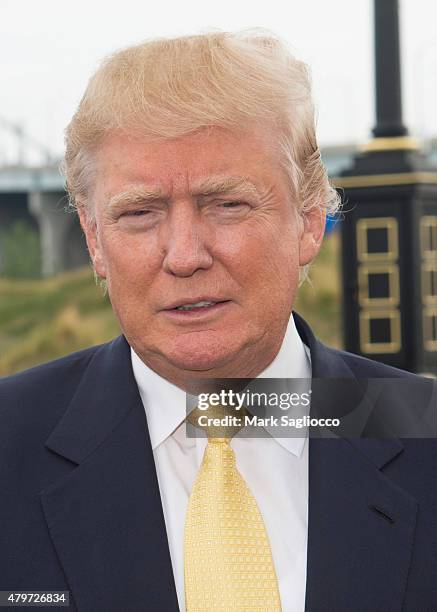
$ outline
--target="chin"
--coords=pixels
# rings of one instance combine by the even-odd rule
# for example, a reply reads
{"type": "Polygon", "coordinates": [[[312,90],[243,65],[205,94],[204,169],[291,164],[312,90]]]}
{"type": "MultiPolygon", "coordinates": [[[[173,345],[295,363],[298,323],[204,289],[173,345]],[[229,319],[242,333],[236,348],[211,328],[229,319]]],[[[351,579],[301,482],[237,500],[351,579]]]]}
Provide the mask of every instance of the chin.
{"type": "Polygon", "coordinates": [[[163,351],[163,355],[175,367],[186,370],[205,371],[222,367],[235,356],[236,348],[211,339],[207,340],[199,338],[188,339],[186,335],[185,337],[176,342],[171,347],[167,346],[163,351]]]}

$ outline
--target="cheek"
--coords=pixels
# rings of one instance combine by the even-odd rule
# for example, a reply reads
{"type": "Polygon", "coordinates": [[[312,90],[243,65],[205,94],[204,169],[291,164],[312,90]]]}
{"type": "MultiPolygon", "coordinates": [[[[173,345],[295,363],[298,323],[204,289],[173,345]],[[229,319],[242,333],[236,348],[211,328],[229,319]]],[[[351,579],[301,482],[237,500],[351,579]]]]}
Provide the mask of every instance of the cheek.
{"type": "Polygon", "coordinates": [[[148,241],[141,237],[130,237],[114,232],[107,232],[102,237],[101,241],[103,257],[107,273],[108,289],[124,288],[127,296],[133,292],[138,293],[147,289],[154,276],[160,268],[159,251],[148,241]]]}
{"type": "Polygon", "coordinates": [[[285,228],[284,234],[273,236],[264,231],[248,231],[234,241],[229,241],[230,248],[222,252],[221,261],[226,271],[239,288],[240,303],[243,307],[239,329],[268,329],[272,333],[283,324],[288,317],[296,294],[299,278],[298,249],[292,233],[285,228]]]}
{"type": "Polygon", "coordinates": [[[233,269],[236,275],[247,284],[251,284],[255,287],[265,287],[268,292],[276,286],[280,290],[284,290],[284,285],[293,284],[298,276],[299,264],[299,249],[296,229],[285,225],[281,228],[269,228],[265,225],[260,227],[251,227],[228,236],[220,241],[220,250],[223,258],[227,263],[228,269],[233,269]]]}

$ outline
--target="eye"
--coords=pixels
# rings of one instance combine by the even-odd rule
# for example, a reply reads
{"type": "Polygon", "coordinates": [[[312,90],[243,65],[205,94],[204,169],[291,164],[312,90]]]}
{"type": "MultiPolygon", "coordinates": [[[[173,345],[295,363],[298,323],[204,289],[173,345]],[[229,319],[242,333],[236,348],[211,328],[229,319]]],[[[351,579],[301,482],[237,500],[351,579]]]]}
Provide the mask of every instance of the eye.
{"type": "Polygon", "coordinates": [[[220,207],[221,206],[224,208],[231,209],[241,207],[247,205],[243,202],[239,201],[227,201],[229,202],[224,202],[220,203],[220,207]]]}
{"type": "Polygon", "coordinates": [[[152,211],[149,210],[142,209],[140,210],[135,210],[125,213],[126,216],[141,216],[146,215],[152,211]]]}
{"type": "Polygon", "coordinates": [[[210,211],[219,220],[226,222],[231,222],[240,220],[246,217],[249,213],[252,207],[247,201],[239,200],[216,200],[213,205],[210,211]]]}
{"type": "Polygon", "coordinates": [[[149,208],[133,208],[130,210],[124,210],[118,218],[118,222],[123,229],[135,231],[140,231],[149,229],[155,227],[162,217],[162,211],[156,210],[153,208],[147,207],[149,208]]]}

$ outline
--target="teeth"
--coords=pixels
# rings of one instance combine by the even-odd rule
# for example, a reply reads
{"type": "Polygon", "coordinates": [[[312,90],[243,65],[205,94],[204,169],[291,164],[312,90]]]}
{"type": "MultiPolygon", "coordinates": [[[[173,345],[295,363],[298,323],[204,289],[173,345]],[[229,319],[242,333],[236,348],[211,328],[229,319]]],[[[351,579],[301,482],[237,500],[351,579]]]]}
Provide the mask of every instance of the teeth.
{"type": "Polygon", "coordinates": [[[180,306],[176,309],[181,310],[190,310],[195,308],[204,307],[210,306],[215,304],[215,302],[201,301],[194,304],[188,304],[180,306]]]}

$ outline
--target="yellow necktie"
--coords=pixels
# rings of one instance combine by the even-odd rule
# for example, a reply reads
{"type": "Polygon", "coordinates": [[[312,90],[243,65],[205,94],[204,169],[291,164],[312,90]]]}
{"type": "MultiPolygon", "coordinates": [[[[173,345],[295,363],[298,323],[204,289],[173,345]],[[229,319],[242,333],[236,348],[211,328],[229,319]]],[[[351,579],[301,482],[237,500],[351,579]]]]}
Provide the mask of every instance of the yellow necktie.
{"type": "MultiPolygon", "coordinates": [[[[206,429],[208,441],[200,468],[189,499],[185,523],[184,552],[185,596],[187,612],[281,612],[279,590],[268,538],[259,508],[245,481],[237,470],[235,454],[229,443],[232,435],[238,431],[238,427],[227,430],[227,437],[213,437],[211,430],[206,429]]],[[[193,424],[199,413],[197,408],[188,418],[193,424]]],[[[207,415],[212,415],[209,408],[207,415]]]]}

